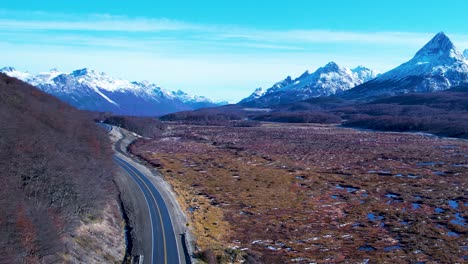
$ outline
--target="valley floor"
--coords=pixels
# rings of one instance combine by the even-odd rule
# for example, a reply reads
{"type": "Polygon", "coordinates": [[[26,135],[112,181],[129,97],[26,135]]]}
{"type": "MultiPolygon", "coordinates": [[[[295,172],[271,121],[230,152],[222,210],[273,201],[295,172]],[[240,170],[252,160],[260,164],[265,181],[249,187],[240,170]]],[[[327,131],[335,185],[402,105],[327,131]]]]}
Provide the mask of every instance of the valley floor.
{"type": "Polygon", "coordinates": [[[353,130],[334,126],[281,124],[264,123],[261,127],[232,127],[192,126],[168,123],[169,127],[164,135],[154,139],[140,139],[131,146],[131,151],[160,169],[179,197],[179,202],[188,215],[190,229],[196,236],[199,255],[208,261],[217,257],[219,262],[235,262],[244,259],[251,263],[365,262],[370,259],[377,263],[396,262],[456,263],[468,259],[467,229],[466,222],[467,213],[468,141],[445,139],[415,134],[385,133],[353,130]]]}

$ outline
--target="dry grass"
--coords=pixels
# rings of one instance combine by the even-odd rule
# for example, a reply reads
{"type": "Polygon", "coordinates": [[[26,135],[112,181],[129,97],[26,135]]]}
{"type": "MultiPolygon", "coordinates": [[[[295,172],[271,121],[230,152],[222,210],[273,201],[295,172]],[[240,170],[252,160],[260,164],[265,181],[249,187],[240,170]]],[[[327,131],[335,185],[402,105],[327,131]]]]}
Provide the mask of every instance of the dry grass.
{"type": "Polygon", "coordinates": [[[191,227],[198,239],[198,246],[201,250],[212,249],[219,255],[227,248],[235,246],[267,263],[290,262],[353,262],[371,259],[379,263],[392,262],[460,262],[466,253],[466,226],[454,224],[455,214],[466,218],[467,198],[466,194],[468,145],[467,141],[438,139],[419,135],[363,132],[327,126],[267,124],[257,128],[231,128],[176,125],[169,128],[170,133],[154,140],[141,140],[132,146],[132,152],[159,166],[161,171],[175,189],[191,220],[191,227]],[[448,200],[457,200],[458,208],[449,207],[448,200]],[[441,208],[445,212],[435,213],[435,208],[441,208]],[[370,219],[368,213],[373,213],[377,219],[370,219]],[[448,236],[449,232],[456,232],[459,236],[448,236]],[[196,208],[192,213],[188,208],[196,208]]]}
{"type": "Polygon", "coordinates": [[[88,221],[83,221],[79,227],[74,233],[72,237],[64,237],[65,242],[75,249],[76,254],[66,256],[69,262],[86,263],[120,263],[124,258],[125,250],[124,231],[123,233],[124,225],[121,218],[118,205],[116,201],[112,201],[103,211],[102,218],[96,219],[97,218],[85,219],[88,221]]]}

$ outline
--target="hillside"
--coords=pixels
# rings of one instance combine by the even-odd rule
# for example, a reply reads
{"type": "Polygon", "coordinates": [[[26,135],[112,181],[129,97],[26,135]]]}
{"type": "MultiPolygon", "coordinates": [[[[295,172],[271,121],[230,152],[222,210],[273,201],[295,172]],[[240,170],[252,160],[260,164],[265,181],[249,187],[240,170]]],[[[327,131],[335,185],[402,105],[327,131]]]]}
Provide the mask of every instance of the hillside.
{"type": "Polygon", "coordinates": [[[104,131],[100,131],[87,114],[75,109],[55,98],[19,80],[0,74],[0,165],[0,182],[2,186],[0,193],[0,228],[2,232],[0,239],[0,263],[86,263],[121,262],[125,249],[122,221],[117,200],[118,192],[113,182],[113,163],[111,157],[112,153],[104,131]]]}

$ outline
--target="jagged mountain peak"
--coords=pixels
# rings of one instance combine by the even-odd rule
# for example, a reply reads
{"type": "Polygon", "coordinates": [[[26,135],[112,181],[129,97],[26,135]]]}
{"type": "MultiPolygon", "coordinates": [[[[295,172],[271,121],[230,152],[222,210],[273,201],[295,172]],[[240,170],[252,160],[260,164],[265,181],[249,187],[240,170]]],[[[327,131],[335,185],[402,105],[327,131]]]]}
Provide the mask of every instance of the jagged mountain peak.
{"type": "Polygon", "coordinates": [[[292,78],[291,76],[287,76],[285,79],[279,82],[275,83],[273,87],[267,90],[269,91],[272,92],[270,91],[281,89],[287,86],[293,82],[292,78]]]}
{"type": "MultiPolygon", "coordinates": [[[[401,79],[411,76],[437,76],[441,75],[443,77],[447,75],[447,71],[453,71],[461,73],[468,69],[468,65],[467,62],[448,37],[442,32],[435,36],[422,48],[421,48],[411,60],[390,71],[383,74],[379,77],[380,80],[401,79]]],[[[447,87],[451,85],[450,82],[443,86],[447,87]]]]}
{"type": "Polygon", "coordinates": [[[463,53],[463,55],[467,61],[468,59],[468,49],[465,49],[463,53]]]}
{"type": "Polygon", "coordinates": [[[254,101],[264,95],[265,93],[264,89],[261,87],[257,88],[256,88],[252,94],[246,98],[245,98],[238,103],[242,104],[249,103],[254,101]]]}
{"type": "Polygon", "coordinates": [[[448,36],[443,32],[441,32],[436,35],[422,48],[417,52],[414,58],[416,59],[420,58],[426,60],[429,58],[439,59],[442,57],[456,57],[461,58],[460,53],[456,50],[455,46],[448,36]]]}
{"type": "Polygon", "coordinates": [[[311,73],[307,71],[294,80],[289,76],[282,81],[278,82],[264,92],[257,88],[251,95],[240,102],[241,104],[250,105],[265,106],[283,103],[294,102],[308,99],[314,97],[327,96],[343,92],[376,77],[375,72],[365,67],[361,66],[356,67],[356,72],[345,67],[341,67],[336,63],[332,61],[322,67],[318,68],[315,72],[311,73]]]}
{"type": "Polygon", "coordinates": [[[449,38],[444,32],[440,32],[421,48],[412,59],[368,82],[346,92],[342,97],[355,99],[360,98],[370,98],[374,97],[408,93],[413,93],[443,91],[452,87],[468,83],[468,62],[458,50],[449,38]]]}
{"type": "Polygon", "coordinates": [[[291,76],[287,76],[283,81],[284,82],[291,82],[292,81],[292,77],[291,76]]]}
{"type": "Polygon", "coordinates": [[[340,70],[341,69],[340,66],[333,61],[331,61],[321,68],[320,69],[324,70],[322,71],[331,72],[336,72],[340,70]]]}

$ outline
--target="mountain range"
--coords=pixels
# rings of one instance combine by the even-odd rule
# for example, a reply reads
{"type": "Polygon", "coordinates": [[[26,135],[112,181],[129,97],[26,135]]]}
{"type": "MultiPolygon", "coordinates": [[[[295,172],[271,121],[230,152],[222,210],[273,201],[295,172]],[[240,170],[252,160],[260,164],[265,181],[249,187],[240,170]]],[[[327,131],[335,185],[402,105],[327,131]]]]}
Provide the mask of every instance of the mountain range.
{"type": "Polygon", "coordinates": [[[264,92],[261,88],[257,88],[250,96],[242,100],[239,104],[254,106],[262,106],[274,104],[279,104],[300,101],[315,97],[329,96],[343,92],[372,79],[377,76],[376,72],[365,67],[359,66],[353,69],[338,66],[335,62],[331,62],[311,73],[307,71],[297,78],[293,79],[289,76],[283,80],[275,84],[264,92]]]}
{"type": "MultiPolygon", "coordinates": [[[[241,105],[255,107],[268,107],[274,105],[293,103],[318,97],[332,96],[348,100],[362,100],[366,101],[383,97],[409,93],[423,93],[441,91],[468,83],[468,50],[460,53],[451,41],[444,33],[440,32],[418,51],[412,59],[389,71],[379,75],[374,71],[363,66],[359,66],[353,69],[339,66],[335,62],[331,62],[313,72],[306,71],[298,77],[294,79],[289,76],[265,90],[258,88],[249,96],[238,103],[241,105]]],[[[121,115],[154,116],[176,112],[223,105],[228,102],[214,102],[205,97],[190,95],[180,90],[176,91],[169,91],[147,81],[135,82],[114,78],[106,74],[85,68],[68,73],[64,73],[54,69],[43,73],[35,74],[19,71],[11,67],[5,67],[0,71],[12,77],[18,78],[80,109],[104,112],[110,112],[121,115]]]]}
{"type": "Polygon", "coordinates": [[[423,93],[441,91],[446,90],[450,88],[468,83],[468,62],[464,56],[457,50],[449,38],[441,31],[427,43],[423,48],[418,51],[412,59],[370,81],[358,86],[353,89],[343,93],[341,97],[347,99],[362,99],[396,95],[410,93],[423,93]]]}
{"type": "Polygon", "coordinates": [[[179,111],[192,110],[200,108],[218,106],[227,103],[221,102],[214,102],[205,97],[190,95],[180,90],[176,91],[169,91],[147,81],[139,82],[131,82],[126,80],[114,78],[104,73],[88,69],[88,68],[76,70],[70,73],[64,73],[54,69],[43,73],[35,74],[19,71],[12,67],[4,67],[0,72],[22,80],[80,109],[92,111],[109,112],[122,115],[147,116],[155,116],[179,111]]]}
{"type": "Polygon", "coordinates": [[[407,62],[387,72],[378,75],[373,71],[361,66],[351,70],[340,66],[335,63],[331,62],[312,73],[307,72],[293,80],[289,76],[265,91],[258,87],[249,97],[240,101],[239,104],[249,106],[267,107],[273,105],[302,101],[310,98],[328,96],[336,96],[344,99],[359,100],[368,100],[388,96],[410,93],[422,93],[440,91],[468,83],[468,50],[460,53],[451,41],[444,33],[440,32],[435,36],[407,62]]]}

